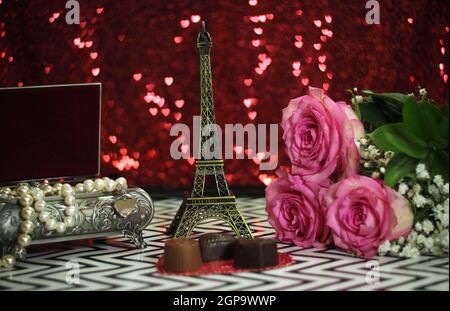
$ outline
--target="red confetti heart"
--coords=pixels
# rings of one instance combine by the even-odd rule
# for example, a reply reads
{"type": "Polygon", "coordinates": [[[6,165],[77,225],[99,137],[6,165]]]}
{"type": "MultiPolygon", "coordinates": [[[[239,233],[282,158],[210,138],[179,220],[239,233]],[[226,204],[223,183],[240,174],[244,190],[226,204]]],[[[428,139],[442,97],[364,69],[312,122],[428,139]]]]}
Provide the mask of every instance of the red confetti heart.
{"type": "Polygon", "coordinates": [[[178,108],[182,108],[184,106],[185,102],[184,100],[176,100],[175,102],[175,106],[178,108]]]}
{"type": "Polygon", "coordinates": [[[251,79],[244,79],[244,84],[248,87],[250,87],[252,84],[253,80],[251,79]]]}
{"type": "Polygon", "coordinates": [[[52,66],[46,66],[44,69],[45,73],[48,74],[51,72],[52,68],[52,66]]]}
{"type": "Polygon", "coordinates": [[[322,24],[323,23],[319,20],[314,20],[314,24],[318,27],[320,28],[322,24]]]}
{"type": "Polygon", "coordinates": [[[194,23],[198,23],[201,19],[202,18],[198,15],[192,15],[191,17],[191,21],[194,23]]]}
{"type": "Polygon", "coordinates": [[[92,75],[94,76],[98,76],[100,72],[100,68],[96,67],[97,68],[93,68],[91,71],[92,75]]]}
{"type": "Polygon", "coordinates": [[[109,136],[109,140],[112,144],[116,144],[117,140],[117,137],[113,135],[111,136],[109,136]]]}
{"type": "Polygon", "coordinates": [[[174,80],[173,77],[166,77],[165,76],[164,81],[167,86],[171,86],[172,85],[174,80]]]}
{"type": "Polygon", "coordinates": [[[250,98],[245,99],[243,100],[243,104],[248,108],[250,108],[250,107],[252,104],[252,99],[250,98]]]}
{"type": "Polygon", "coordinates": [[[94,60],[97,59],[98,55],[98,53],[96,52],[92,52],[88,55],[90,55],[90,58],[94,60]]]}
{"type": "Polygon", "coordinates": [[[256,111],[252,111],[248,113],[248,116],[250,120],[254,120],[256,118],[257,114],[257,113],[256,111]]]}
{"type": "Polygon", "coordinates": [[[161,112],[166,118],[170,113],[170,109],[169,108],[165,108],[161,110],[161,112]]]}
{"type": "Polygon", "coordinates": [[[102,14],[104,10],[104,8],[102,7],[100,7],[96,9],[96,13],[98,14],[102,14]]]}
{"type": "Polygon", "coordinates": [[[190,21],[188,20],[182,20],[181,19],[180,24],[182,28],[186,28],[189,27],[190,23],[190,21]]]}
{"type": "Polygon", "coordinates": [[[303,78],[301,81],[304,86],[307,86],[309,83],[309,79],[307,78],[303,78]]]}
{"type": "Polygon", "coordinates": [[[321,63],[325,63],[327,57],[325,56],[327,55],[322,55],[318,57],[319,62],[321,63]]]}
{"type": "Polygon", "coordinates": [[[178,121],[182,118],[182,113],[180,112],[175,112],[174,115],[174,119],[178,121]]]}
{"type": "Polygon", "coordinates": [[[321,49],[321,44],[320,43],[316,43],[312,46],[314,46],[314,49],[319,50],[321,49]]]}
{"type": "Polygon", "coordinates": [[[133,75],[133,79],[136,81],[140,81],[142,78],[142,73],[136,73],[134,74],[133,75]]]}
{"type": "Polygon", "coordinates": [[[105,163],[109,163],[110,161],[110,156],[108,155],[103,155],[102,157],[105,163]]]}
{"type": "Polygon", "coordinates": [[[148,112],[149,110],[149,112],[152,116],[156,116],[157,112],[158,114],[158,109],[154,107],[153,108],[149,108],[148,112]]]}

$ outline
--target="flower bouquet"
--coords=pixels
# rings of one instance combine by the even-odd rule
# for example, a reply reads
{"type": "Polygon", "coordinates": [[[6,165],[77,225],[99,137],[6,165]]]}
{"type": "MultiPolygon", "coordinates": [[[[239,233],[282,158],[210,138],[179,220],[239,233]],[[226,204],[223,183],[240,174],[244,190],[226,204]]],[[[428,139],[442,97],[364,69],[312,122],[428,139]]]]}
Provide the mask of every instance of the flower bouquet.
{"type": "Polygon", "coordinates": [[[326,95],[322,89],[309,88],[308,95],[293,99],[283,111],[282,119],[283,137],[291,164],[289,168],[282,167],[277,170],[278,179],[266,187],[266,208],[270,224],[274,227],[278,239],[283,242],[293,243],[301,247],[320,247],[335,246],[359,256],[370,257],[381,254],[409,257],[421,255],[448,255],[449,164],[448,137],[449,127],[448,106],[439,108],[428,96],[423,88],[418,99],[412,94],[363,92],[359,95],[356,89],[349,91],[352,95],[352,106],[342,102],[335,102],[326,95]]]}

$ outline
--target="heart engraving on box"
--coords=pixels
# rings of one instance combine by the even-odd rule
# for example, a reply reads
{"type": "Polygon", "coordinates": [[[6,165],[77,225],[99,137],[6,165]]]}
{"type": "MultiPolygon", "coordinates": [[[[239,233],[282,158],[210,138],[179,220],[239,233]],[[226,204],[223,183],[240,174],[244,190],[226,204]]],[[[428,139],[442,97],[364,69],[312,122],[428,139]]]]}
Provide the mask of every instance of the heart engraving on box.
{"type": "Polygon", "coordinates": [[[130,199],[120,200],[116,201],[114,204],[115,210],[124,218],[128,217],[135,209],[136,207],[136,199],[132,198],[128,198],[130,199]]]}

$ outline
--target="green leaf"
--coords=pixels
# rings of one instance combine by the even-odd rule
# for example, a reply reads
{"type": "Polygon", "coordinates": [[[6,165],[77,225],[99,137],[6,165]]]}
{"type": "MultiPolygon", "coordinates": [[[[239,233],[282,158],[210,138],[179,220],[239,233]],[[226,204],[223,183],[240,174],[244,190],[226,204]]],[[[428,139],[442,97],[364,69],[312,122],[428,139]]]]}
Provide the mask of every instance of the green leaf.
{"type": "Polygon", "coordinates": [[[401,108],[402,106],[410,96],[400,93],[376,93],[372,91],[368,90],[362,90],[363,93],[374,97],[394,104],[400,107],[401,108]]]}
{"type": "Polygon", "coordinates": [[[430,170],[432,175],[441,175],[446,182],[448,182],[449,178],[449,155],[448,151],[440,150],[435,150],[430,157],[430,170]]]}
{"type": "Polygon", "coordinates": [[[380,127],[390,122],[389,121],[378,105],[370,98],[367,98],[362,104],[358,105],[360,110],[361,118],[360,118],[364,124],[364,128],[369,132],[371,132],[380,127]]]}
{"type": "Polygon", "coordinates": [[[377,129],[369,135],[375,144],[380,148],[386,151],[389,150],[398,153],[403,153],[409,156],[417,159],[421,159],[426,157],[428,153],[427,144],[416,136],[408,131],[401,123],[394,123],[385,125],[377,129]]]}
{"type": "Polygon", "coordinates": [[[419,162],[419,160],[408,156],[402,153],[397,153],[389,162],[386,168],[384,179],[385,182],[388,186],[393,187],[400,180],[412,172],[414,172],[416,167],[419,162]]]}
{"type": "Polygon", "coordinates": [[[434,128],[438,126],[437,120],[433,122],[434,117],[431,112],[433,110],[429,109],[425,110],[426,103],[419,105],[414,97],[410,96],[404,104],[403,109],[403,122],[406,130],[417,136],[425,142],[429,142],[433,137],[434,128]]]}
{"type": "Polygon", "coordinates": [[[439,135],[438,137],[442,139],[445,143],[446,141],[447,148],[448,150],[449,140],[449,119],[448,115],[444,117],[439,126],[439,135]]]}

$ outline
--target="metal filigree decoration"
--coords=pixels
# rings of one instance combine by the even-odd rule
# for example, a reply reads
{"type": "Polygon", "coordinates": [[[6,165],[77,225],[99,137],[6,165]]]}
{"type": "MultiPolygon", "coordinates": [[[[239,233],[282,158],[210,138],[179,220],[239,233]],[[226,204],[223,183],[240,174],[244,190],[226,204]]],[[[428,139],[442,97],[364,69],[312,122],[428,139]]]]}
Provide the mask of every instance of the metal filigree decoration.
{"type": "Polygon", "coordinates": [[[208,219],[218,219],[228,223],[237,236],[242,237],[253,237],[250,229],[242,215],[237,205],[236,198],[229,190],[225,176],[224,167],[224,162],[221,158],[220,152],[216,149],[212,159],[206,159],[202,150],[208,149],[212,140],[216,140],[214,146],[218,146],[217,138],[213,132],[206,134],[201,130],[206,127],[214,130],[216,122],[215,119],[210,53],[212,42],[210,35],[206,31],[204,21],[203,26],[196,43],[200,53],[201,114],[200,142],[201,147],[195,163],[196,168],[193,186],[190,196],[186,197],[167,231],[167,233],[176,238],[186,238],[190,236],[195,226],[200,223],[208,219]],[[207,178],[211,178],[216,187],[210,188],[206,185],[207,178]]]}
{"type": "MultiPolygon", "coordinates": [[[[82,194],[78,195],[75,204],[79,212],[74,215],[75,225],[62,234],[53,231],[49,231],[35,219],[36,228],[33,233],[33,244],[48,243],[116,235],[121,233],[128,238],[139,248],[144,248],[146,244],[142,237],[142,230],[148,226],[153,218],[154,208],[150,197],[144,190],[137,188],[132,188],[123,193],[106,194],[102,193],[82,194]],[[118,202],[129,202],[125,206],[118,202]],[[132,207],[129,203],[133,203],[132,207]]],[[[0,254],[10,252],[19,233],[20,215],[20,207],[16,201],[0,201],[0,254]]],[[[52,218],[62,221],[65,207],[61,197],[48,198],[46,208],[52,218]]],[[[19,259],[23,258],[26,254],[17,254],[19,259]]]]}

